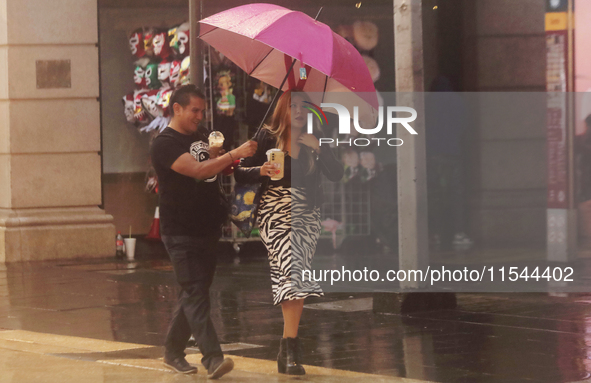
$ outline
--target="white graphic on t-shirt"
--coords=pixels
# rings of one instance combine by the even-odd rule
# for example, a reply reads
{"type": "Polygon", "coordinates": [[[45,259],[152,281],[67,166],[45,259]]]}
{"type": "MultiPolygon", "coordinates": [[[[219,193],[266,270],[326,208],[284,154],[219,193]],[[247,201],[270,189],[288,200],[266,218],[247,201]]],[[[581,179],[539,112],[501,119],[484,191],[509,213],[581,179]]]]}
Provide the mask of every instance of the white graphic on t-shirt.
{"type": "MultiPolygon", "coordinates": [[[[191,145],[190,152],[191,154],[197,161],[202,162],[209,160],[210,157],[209,152],[209,144],[202,141],[196,141],[191,145]]],[[[204,180],[206,182],[214,182],[217,178],[217,174],[211,178],[204,180]]]]}

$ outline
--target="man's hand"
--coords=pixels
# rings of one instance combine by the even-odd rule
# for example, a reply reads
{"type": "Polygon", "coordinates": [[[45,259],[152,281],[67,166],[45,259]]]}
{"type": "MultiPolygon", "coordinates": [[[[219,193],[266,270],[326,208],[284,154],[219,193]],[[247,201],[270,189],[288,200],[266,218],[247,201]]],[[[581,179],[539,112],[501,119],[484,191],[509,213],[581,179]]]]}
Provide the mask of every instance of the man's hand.
{"type": "Polygon", "coordinates": [[[246,142],[239,147],[233,150],[232,157],[236,159],[250,157],[255,154],[256,151],[258,146],[258,142],[254,141],[251,140],[246,142]]]}

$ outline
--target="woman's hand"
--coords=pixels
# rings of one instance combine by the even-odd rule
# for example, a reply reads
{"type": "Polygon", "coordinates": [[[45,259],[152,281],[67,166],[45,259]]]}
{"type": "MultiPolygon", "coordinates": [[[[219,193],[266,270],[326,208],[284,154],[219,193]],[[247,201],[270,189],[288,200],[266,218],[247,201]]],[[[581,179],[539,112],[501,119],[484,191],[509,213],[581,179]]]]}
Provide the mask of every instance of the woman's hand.
{"type": "Polygon", "coordinates": [[[320,146],[319,141],[314,135],[310,134],[301,134],[299,138],[298,139],[298,144],[302,144],[309,147],[315,151],[318,152],[320,151],[320,146]]]}
{"type": "Polygon", "coordinates": [[[274,166],[276,165],[269,162],[266,162],[261,166],[260,171],[260,175],[263,176],[268,176],[270,177],[281,172],[274,166]]]}

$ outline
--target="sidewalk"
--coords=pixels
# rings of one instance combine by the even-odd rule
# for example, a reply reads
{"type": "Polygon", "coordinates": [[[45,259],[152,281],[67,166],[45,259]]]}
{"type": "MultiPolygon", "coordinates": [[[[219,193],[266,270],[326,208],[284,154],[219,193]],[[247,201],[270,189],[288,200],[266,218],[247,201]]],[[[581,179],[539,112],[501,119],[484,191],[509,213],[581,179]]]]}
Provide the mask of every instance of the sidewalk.
{"type": "MultiPolygon", "coordinates": [[[[577,382],[591,377],[591,296],[552,297],[544,294],[458,294],[458,309],[407,315],[372,314],[371,294],[328,294],[325,298],[307,300],[300,331],[308,374],[303,381],[324,382],[408,382],[425,381],[448,382],[577,382]]],[[[176,289],[170,263],[163,258],[130,263],[107,259],[34,263],[0,266],[0,381],[25,382],[109,381],[174,382],[194,381],[195,378],[166,372],[161,363],[161,346],[176,298],[176,289]]],[[[236,359],[236,370],[222,380],[239,382],[288,381],[293,379],[276,373],[275,359],[282,330],[281,310],[272,304],[266,257],[244,259],[240,264],[220,262],[212,293],[212,317],[226,353],[236,359]]],[[[191,350],[190,361],[199,364],[198,350],[191,350]]],[[[206,380],[201,367],[197,380],[206,380]]]]}

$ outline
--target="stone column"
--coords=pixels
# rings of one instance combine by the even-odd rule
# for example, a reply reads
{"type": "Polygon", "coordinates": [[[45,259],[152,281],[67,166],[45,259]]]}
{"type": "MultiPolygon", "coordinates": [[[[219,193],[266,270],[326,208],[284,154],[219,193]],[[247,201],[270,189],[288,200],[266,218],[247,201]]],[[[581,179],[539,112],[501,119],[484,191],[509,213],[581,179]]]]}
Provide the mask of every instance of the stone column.
{"type": "MultiPolygon", "coordinates": [[[[394,28],[397,105],[415,108],[418,115],[412,126],[420,134],[412,136],[406,129],[397,127],[397,136],[403,140],[404,144],[397,148],[399,243],[399,270],[426,270],[429,262],[425,140],[424,133],[424,67],[422,21],[422,0],[393,0],[394,8],[394,28]]],[[[405,313],[437,309],[441,308],[438,303],[441,300],[452,303],[444,308],[453,308],[455,304],[455,297],[440,297],[439,295],[409,292],[425,286],[424,282],[406,280],[399,285],[409,293],[403,294],[373,293],[373,311],[381,313],[405,313]]]]}
{"type": "Polygon", "coordinates": [[[114,255],[115,235],[112,217],[98,207],[101,203],[101,184],[99,74],[97,15],[97,0],[0,0],[0,262],[28,261],[78,257],[94,257],[114,255]]]}

